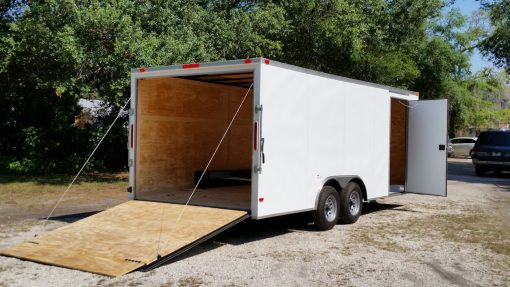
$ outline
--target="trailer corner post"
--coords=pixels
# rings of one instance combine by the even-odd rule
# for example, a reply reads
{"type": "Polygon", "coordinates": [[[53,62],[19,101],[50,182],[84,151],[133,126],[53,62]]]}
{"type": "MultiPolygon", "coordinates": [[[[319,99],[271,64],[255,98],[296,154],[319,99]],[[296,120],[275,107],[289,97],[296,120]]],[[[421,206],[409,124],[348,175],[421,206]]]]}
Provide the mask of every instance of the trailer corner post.
{"type": "Polygon", "coordinates": [[[136,190],[135,181],[135,175],[136,163],[135,159],[136,145],[136,131],[137,127],[136,122],[136,105],[137,101],[136,97],[137,93],[137,81],[135,77],[131,74],[131,95],[130,93],[131,100],[129,112],[128,135],[128,166],[129,170],[128,189],[128,199],[130,200],[135,199],[136,190]]]}
{"type": "Polygon", "coordinates": [[[263,146],[264,140],[262,137],[262,113],[263,109],[262,105],[255,105],[254,110],[254,111],[256,115],[254,125],[254,135],[253,133],[254,141],[254,149],[258,156],[255,164],[254,169],[255,172],[260,174],[262,171],[262,165],[264,156],[263,151],[263,146]]]}

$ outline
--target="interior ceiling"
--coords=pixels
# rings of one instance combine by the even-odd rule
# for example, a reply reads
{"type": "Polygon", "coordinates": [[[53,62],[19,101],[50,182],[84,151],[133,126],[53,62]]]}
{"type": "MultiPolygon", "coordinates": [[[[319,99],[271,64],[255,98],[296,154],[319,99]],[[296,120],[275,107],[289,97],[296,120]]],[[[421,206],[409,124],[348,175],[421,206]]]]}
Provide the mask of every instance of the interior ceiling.
{"type": "Polygon", "coordinates": [[[218,84],[241,87],[249,88],[253,81],[253,72],[248,72],[244,73],[219,74],[211,74],[197,75],[177,77],[180,78],[198,81],[218,84]]]}

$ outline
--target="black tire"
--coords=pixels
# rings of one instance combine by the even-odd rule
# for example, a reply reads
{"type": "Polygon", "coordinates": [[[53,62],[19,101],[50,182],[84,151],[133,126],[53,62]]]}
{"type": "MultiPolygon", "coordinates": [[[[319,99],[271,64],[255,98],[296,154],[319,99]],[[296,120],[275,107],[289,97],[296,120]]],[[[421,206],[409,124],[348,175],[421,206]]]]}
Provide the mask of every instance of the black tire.
{"type": "Polygon", "coordinates": [[[486,167],[478,165],[475,165],[475,172],[477,176],[484,176],[485,172],[486,174],[487,169],[486,167]]]}
{"type": "Polygon", "coordinates": [[[349,182],[340,192],[340,209],[339,220],[343,223],[349,224],[354,223],[358,220],[362,212],[363,202],[363,195],[360,186],[353,182],[349,182]]]}
{"type": "Polygon", "coordinates": [[[323,231],[332,229],[336,224],[338,220],[338,213],[339,209],[340,201],[338,193],[336,189],[330,186],[324,186],[321,191],[319,196],[317,210],[313,211],[314,224],[317,229],[323,231]]]}

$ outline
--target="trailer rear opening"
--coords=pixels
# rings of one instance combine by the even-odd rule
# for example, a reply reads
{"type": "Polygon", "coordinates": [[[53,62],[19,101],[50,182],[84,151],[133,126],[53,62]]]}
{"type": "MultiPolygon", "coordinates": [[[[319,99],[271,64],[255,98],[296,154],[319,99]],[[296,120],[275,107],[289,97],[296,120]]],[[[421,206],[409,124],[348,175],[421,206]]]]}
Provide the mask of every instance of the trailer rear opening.
{"type": "MultiPolygon", "coordinates": [[[[216,74],[208,75],[141,79],[138,83],[138,91],[135,153],[136,151],[136,199],[175,203],[186,203],[193,189],[241,102],[253,82],[253,72],[216,74]]],[[[190,203],[196,205],[245,210],[250,210],[251,187],[253,116],[253,89],[251,89],[236,118],[190,203]]]]}

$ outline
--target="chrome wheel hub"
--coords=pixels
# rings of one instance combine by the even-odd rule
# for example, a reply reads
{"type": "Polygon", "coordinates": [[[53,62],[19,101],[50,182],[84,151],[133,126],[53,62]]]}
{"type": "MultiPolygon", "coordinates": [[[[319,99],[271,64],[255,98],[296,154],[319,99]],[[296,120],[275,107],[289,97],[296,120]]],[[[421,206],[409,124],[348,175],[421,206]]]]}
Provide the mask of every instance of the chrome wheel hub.
{"type": "Polygon", "coordinates": [[[349,210],[351,215],[357,215],[359,212],[361,203],[361,199],[358,193],[354,192],[349,196],[349,210]]]}
{"type": "Polygon", "coordinates": [[[327,221],[331,222],[335,220],[336,220],[337,214],[337,203],[333,196],[329,196],[326,200],[325,205],[325,217],[327,221]]]}

